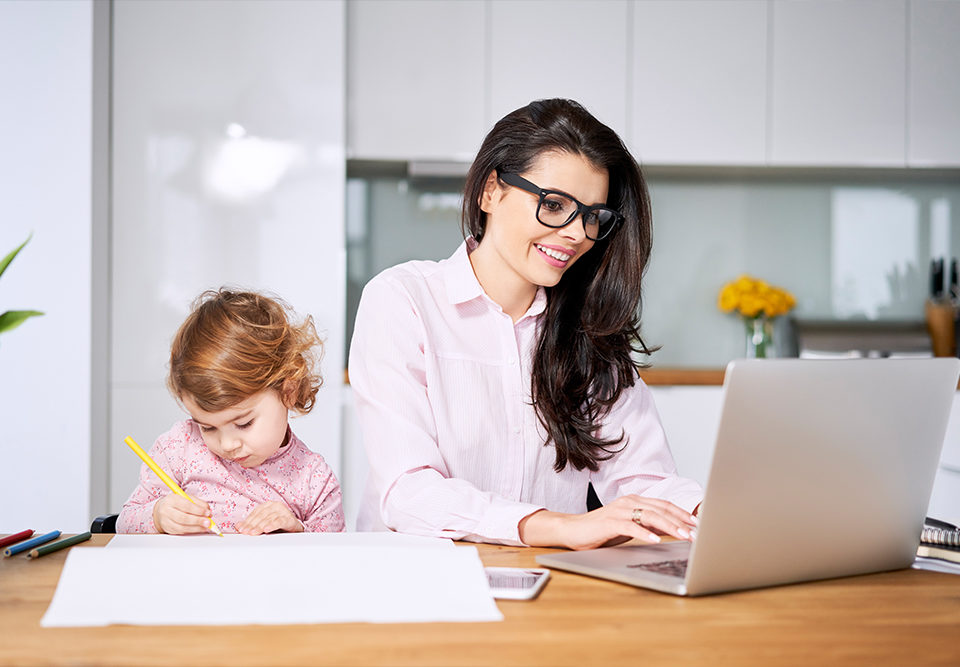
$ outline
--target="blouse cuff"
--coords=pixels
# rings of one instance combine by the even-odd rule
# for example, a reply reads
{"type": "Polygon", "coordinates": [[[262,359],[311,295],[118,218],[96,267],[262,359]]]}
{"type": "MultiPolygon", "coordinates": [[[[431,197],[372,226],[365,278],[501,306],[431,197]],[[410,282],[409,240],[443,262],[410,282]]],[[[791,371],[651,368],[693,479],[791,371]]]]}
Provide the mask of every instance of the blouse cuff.
{"type": "Polygon", "coordinates": [[[500,507],[491,506],[489,511],[482,518],[478,524],[478,535],[485,541],[496,540],[496,543],[512,546],[526,546],[519,536],[519,523],[526,517],[545,508],[534,504],[509,502],[500,507]]]}

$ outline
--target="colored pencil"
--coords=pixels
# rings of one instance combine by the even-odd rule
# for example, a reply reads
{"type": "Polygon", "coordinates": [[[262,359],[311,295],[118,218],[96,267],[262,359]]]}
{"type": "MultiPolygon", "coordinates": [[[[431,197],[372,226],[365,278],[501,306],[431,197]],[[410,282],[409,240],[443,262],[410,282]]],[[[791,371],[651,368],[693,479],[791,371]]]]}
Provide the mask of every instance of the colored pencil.
{"type": "Polygon", "coordinates": [[[92,535],[90,532],[85,532],[66,539],[60,540],[51,544],[31,550],[28,554],[28,558],[38,558],[45,555],[74,545],[90,539],[92,535]]]}
{"type": "MultiPolygon", "coordinates": [[[[175,493],[185,498],[191,502],[197,504],[195,500],[183,491],[177,483],[164,471],[156,464],[153,460],[131,437],[128,436],[123,440],[159,478],[175,493]]],[[[210,522],[210,530],[222,537],[223,533],[211,517],[210,522]]]]}
{"type": "Polygon", "coordinates": [[[59,529],[43,535],[34,538],[8,548],[4,552],[4,556],[7,557],[15,555],[51,541],[59,537],[61,533],[59,529]]]}
{"type": "Polygon", "coordinates": [[[4,548],[12,544],[31,537],[35,531],[32,530],[25,530],[18,533],[10,535],[4,538],[0,539],[0,548],[4,548]]]}

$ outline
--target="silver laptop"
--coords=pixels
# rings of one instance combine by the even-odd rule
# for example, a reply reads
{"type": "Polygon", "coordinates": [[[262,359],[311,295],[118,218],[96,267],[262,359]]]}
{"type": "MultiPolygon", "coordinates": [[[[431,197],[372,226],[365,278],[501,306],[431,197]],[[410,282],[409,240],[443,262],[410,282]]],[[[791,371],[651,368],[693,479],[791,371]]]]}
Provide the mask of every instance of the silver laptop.
{"type": "Polygon", "coordinates": [[[960,373],[960,359],[774,360],[739,360],[727,366],[721,418],[696,541],[607,548],[536,556],[538,564],[680,595],[698,595],[907,568],[914,560],[960,373]]]}

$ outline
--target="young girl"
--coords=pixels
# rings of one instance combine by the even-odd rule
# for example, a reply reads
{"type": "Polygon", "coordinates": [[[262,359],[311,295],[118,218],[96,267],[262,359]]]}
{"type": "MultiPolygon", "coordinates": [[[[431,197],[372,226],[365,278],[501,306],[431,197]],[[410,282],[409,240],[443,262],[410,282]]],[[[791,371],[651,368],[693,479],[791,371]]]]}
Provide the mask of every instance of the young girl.
{"type": "Polygon", "coordinates": [[[172,493],[145,464],[141,468],[139,485],[122,508],[117,521],[117,533],[155,533],[179,534],[208,532],[211,517],[223,531],[255,535],[277,531],[342,531],[344,527],[340,487],[334,474],[320,454],[311,451],[295,436],[288,424],[288,411],[305,414],[312,410],[321,379],[315,367],[314,348],[323,349],[310,317],[300,324],[291,321],[288,305],[257,293],[222,290],[203,293],[173,339],[168,386],[191,417],[157,439],[149,454],[197,503],[172,493]]]}
{"type": "Polygon", "coordinates": [[[536,101],[502,118],[485,138],[466,179],[463,213],[466,240],[450,259],[439,262],[409,262],[384,271],[365,287],[357,315],[348,368],[371,470],[371,484],[357,520],[359,529],[389,528],[406,532],[499,543],[588,548],[632,538],[658,542],[660,533],[692,540],[702,491],[695,482],[678,477],[650,392],[638,376],[634,353],[650,353],[640,337],[641,280],[651,249],[651,215],[648,195],[639,167],[616,134],[573,101],[556,99],[536,101]],[[605,506],[587,513],[586,498],[590,482],[605,506]]]}

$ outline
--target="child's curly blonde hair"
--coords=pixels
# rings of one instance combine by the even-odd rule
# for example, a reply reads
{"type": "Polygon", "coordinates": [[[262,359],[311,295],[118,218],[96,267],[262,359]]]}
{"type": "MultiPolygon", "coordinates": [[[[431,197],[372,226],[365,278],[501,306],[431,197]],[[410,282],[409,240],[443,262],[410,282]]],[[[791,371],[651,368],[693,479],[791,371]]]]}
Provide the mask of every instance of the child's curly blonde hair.
{"type": "Polygon", "coordinates": [[[191,312],[175,335],[171,348],[168,387],[179,401],[188,395],[203,411],[216,412],[231,407],[266,389],[275,389],[288,409],[304,415],[313,408],[317,392],[322,383],[318,365],[324,346],[309,315],[299,324],[291,307],[281,300],[253,292],[222,289],[205,291],[195,300],[191,312]]]}

